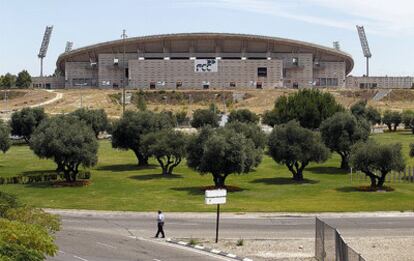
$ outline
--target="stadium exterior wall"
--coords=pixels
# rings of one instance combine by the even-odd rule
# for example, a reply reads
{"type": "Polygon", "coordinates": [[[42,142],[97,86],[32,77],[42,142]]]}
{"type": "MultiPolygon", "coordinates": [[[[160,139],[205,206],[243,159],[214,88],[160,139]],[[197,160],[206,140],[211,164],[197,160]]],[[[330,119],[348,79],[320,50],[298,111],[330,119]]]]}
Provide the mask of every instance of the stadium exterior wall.
{"type": "Polygon", "coordinates": [[[65,88],[82,87],[116,88],[124,85],[130,88],[164,88],[169,89],[188,88],[303,88],[315,86],[328,87],[346,87],[346,75],[352,70],[354,62],[351,56],[344,52],[318,45],[281,38],[251,35],[211,33],[192,33],[184,34],[160,35],[130,38],[124,41],[120,40],[102,43],[77,49],[60,55],[57,62],[57,66],[64,74],[65,88]]]}

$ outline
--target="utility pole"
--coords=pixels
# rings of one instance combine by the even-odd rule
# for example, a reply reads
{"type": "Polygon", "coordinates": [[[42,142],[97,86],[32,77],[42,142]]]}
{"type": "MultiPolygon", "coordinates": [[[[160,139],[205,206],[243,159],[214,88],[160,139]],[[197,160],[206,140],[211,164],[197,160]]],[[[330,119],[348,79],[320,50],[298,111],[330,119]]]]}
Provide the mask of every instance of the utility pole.
{"type": "Polygon", "coordinates": [[[125,111],[125,87],[126,89],[125,80],[125,72],[126,68],[125,63],[125,41],[127,37],[125,28],[123,31],[123,33],[121,36],[123,40],[123,49],[122,70],[122,112],[124,115],[125,111]]]}

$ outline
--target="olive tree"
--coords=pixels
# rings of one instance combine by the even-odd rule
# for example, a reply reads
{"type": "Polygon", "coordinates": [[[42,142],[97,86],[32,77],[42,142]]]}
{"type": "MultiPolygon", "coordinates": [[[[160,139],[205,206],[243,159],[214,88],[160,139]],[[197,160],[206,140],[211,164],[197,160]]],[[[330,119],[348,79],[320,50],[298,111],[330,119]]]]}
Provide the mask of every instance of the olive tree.
{"type": "Polygon", "coordinates": [[[382,122],[388,126],[389,131],[396,131],[397,128],[402,121],[401,113],[394,111],[386,110],[383,115],[382,122]]]}
{"type": "Polygon", "coordinates": [[[179,165],[186,154],[186,148],[187,140],[186,135],[182,133],[171,129],[167,129],[156,132],[150,133],[143,136],[142,143],[143,151],[145,151],[145,154],[151,156],[155,157],[159,164],[162,169],[162,175],[173,175],[173,169],[179,165]]]}
{"type": "Polygon", "coordinates": [[[303,181],[303,171],[310,162],[314,162],[321,163],[327,160],[329,156],[329,150],[322,142],[320,137],[317,133],[305,128],[301,127],[299,123],[295,121],[291,121],[285,124],[275,126],[268,139],[268,153],[278,164],[285,164],[293,176],[293,180],[298,181],[303,181]]]}
{"type": "Polygon", "coordinates": [[[169,118],[167,114],[162,113],[158,114],[147,111],[134,112],[132,111],[126,111],[120,120],[114,122],[112,130],[112,147],[124,150],[132,150],[135,154],[138,160],[138,166],[147,166],[149,156],[143,148],[141,144],[143,136],[149,133],[155,132],[163,129],[172,128],[171,120],[169,118]]]}
{"type": "Polygon", "coordinates": [[[9,126],[5,124],[1,119],[0,121],[0,149],[4,154],[9,149],[11,145],[10,138],[10,130],[9,126]]]}
{"type": "Polygon", "coordinates": [[[370,126],[368,122],[363,118],[358,119],[350,113],[344,112],[339,112],[324,121],[321,125],[320,130],[322,139],[326,146],[333,151],[337,152],[341,157],[341,169],[349,169],[349,158],[352,146],[360,141],[365,141],[368,139],[370,132],[370,126]]]}
{"type": "Polygon", "coordinates": [[[31,86],[32,80],[31,76],[28,72],[27,70],[22,70],[22,71],[18,73],[16,80],[16,87],[23,88],[27,88],[31,86]]]}
{"type": "Polygon", "coordinates": [[[253,168],[256,161],[255,156],[255,146],[253,141],[245,137],[242,133],[238,133],[231,129],[225,129],[223,128],[215,130],[208,128],[203,128],[198,135],[191,136],[187,149],[187,163],[189,167],[203,175],[208,173],[212,175],[214,183],[216,187],[225,187],[225,179],[231,174],[238,174],[247,173],[253,168]]]}
{"type": "Polygon", "coordinates": [[[108,130],[109,126],[109,121],[107,115],[103,109],[91,109],[81,108],[76,110],[69,114],[71,115],[86,123],[87,125],[91,127],[94,132],[96,137],[98,137],[99,133],[108,130]]]}
{"type": "Polygon", "coordinates": [[[193,114],[193,118],[190,123],[192,127],[197,128],[205,127],[205,126],[209,125],[212,127],[218,127],[219,125],[219,117],[215,111],[210,109],[196,109],[193,114]]]}
{"type": "Polygon", "coordinates": [[[354,169],[362,172],[371,179],[371,188],[382,188],[387,174],[391,171],[403,171],[405,167],[404,159],[402,153],[402,147],[400,143],[390,144],[379,144],[373,141],[369,140],[370,141],[357,143],[352,147],[350,161],[351,165],[354,169]]]}
{"type": "Polygon", "coordinates": [[[23,110],[15,112],[11,115],[10,125],[11,127],[11,134],[14,135],[21,136],[29,145],[31,136],[36,128],[38,127],[43,120],[47,118],[47,116],[43,108],[37,107],[39,108],[27,108],[29,107],[21,109],[23,110]]]}
{"type": "Polygon", "coordinates": [[[404,110],[401,114],[402,122],[404,125],[405,129],[411,129],[414,134],[414,111],[410,110],[404,110]]]}
{"type": "Polygon", "coordinates": [[[30,147],[38,157],[42,158],[53,159],[57,165],[57,170],[63,172],[65,180],[68,182],[75,182],[79,171],[79,166],[90,167],[96,165],[97,159],[98,143],[92,129],[83,122],[73,117],[67,116],[60,116],[43,121],[35,131],[32,136],[30,147]]]}
{"type": "Polygon", "coordinates": [[[289,121],[294,120],[298,121],[302,127],[310,129],[317,129],[323,121],[337,112],[345,110],[341,105],[337,103],[333,95],[329,93],[316,90],[303,89],[288,96],[282,96],[277,99],[273,110],[266,112],[263,119],[263,123],[272,126],[289,122],[289,121]]]}
{"type": "Polygon", "coordinates": [[[253,112],[247,109],[238,109],[240,110],[235,110],[231,111],[228,118],[228,122],[230,123],[236,121],[242,122],[245,123],[252,123],[257,124],[259,121],[259,117],[253,112]]]}
{"type": "Polygon", "coordinates": [[[380,124],[381,122],[381,115],[379,111],[373,107],[371,106],[367,106],[367,101],[365,100],[361,100],[351,106],[350,110],[353,115],[359,119],[362,118],[366,119],[371,125],[380,124]]]}

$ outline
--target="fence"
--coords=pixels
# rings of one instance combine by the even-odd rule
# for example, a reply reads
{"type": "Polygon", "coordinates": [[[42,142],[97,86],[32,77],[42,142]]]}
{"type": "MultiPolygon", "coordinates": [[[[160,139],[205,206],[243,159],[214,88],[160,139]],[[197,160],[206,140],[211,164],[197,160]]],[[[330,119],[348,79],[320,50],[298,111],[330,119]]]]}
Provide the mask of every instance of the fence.
{"type": "Polygon", "coordinates": [[[363,257],[346,243],[338,230],[328,225],[324,222],[318,218],[316,218],[315,239],[315,256],[317,260],[322,261],[366,261],[363,257]]]}
{"type": "MultiPolygon", "coordinates": [[[[393,183],[414,183],[414,167],[409,166],[404,169],[404,171],[400,172],[391,171],[386,177],[386,182],[393,183]]],[[[354,182],[367,181],[368,177],[363,173],[359,171],[355,172],[351,171],[353,170],[351,169],[350,177],[351,181],[351,183],[354,182]]]]}

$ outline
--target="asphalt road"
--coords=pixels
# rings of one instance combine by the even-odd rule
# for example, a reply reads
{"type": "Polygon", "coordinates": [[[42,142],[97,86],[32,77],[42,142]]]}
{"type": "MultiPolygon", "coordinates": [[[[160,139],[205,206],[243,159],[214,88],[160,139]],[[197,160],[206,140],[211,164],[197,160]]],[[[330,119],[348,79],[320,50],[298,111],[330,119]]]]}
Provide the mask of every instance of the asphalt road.
{"type": "MultiPolygon", "coordinates": [[[[75,211],[54,211],[62,216],[63,230],[57,234],[57,242],[60,248],[59,255],[47,260],[60,260],[64,261],[75,260],[87,261],[108,260],[148,260],[152,261],[181,260],[225,260],[168,244],[163,241],[152,238],[156,230],[155,213],[130,213],[75,211]]],[[[300,216],[281,216],[269,214],[248,214],[244,215],[230,214],[222,214],[220,226],[220,238],[269,239],[292,238],[315,238],[315,217],[310,215],[300,216]]],[[[323,216],[323,220],[334,227],[338,228],[344,237],[412,236],[414,235],[414,214],[404,215],[372,214],[362,215],[331,215],[323,216]]],[[[166,219],[165,231],[167,237],[176,238],[214,238],[215,232],[215,215],[211,213],[186,213],[182,214],[174,213],[165,213],[166,219]]]]}

